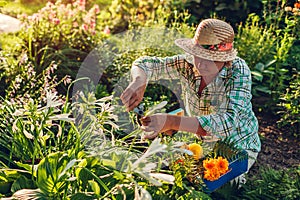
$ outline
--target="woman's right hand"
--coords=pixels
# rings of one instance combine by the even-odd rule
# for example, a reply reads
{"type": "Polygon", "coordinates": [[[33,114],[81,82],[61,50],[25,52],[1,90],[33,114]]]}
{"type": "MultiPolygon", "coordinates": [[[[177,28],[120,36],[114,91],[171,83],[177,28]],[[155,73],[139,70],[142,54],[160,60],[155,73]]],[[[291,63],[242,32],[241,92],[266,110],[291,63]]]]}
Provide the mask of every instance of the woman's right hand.
{"type": "Polygon", "coordinates": [[[137,106],[138,106],[141,101],[142,101],[146,87],[146,80],[145,80],[142,78],[136,78],[135,80],[131,82],[121,95],[120,97],[123,103],[127,110],[127,111],[131,111],[132,110],[137,106]]]}

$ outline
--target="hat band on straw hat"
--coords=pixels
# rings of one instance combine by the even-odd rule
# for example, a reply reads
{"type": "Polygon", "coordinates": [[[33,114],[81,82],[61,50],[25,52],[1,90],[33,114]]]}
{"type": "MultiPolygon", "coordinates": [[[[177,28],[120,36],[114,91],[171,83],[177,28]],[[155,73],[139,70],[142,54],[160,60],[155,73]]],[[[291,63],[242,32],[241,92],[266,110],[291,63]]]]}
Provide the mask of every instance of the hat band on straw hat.
{"type": "Polygon", "coordinates": [[[197,39],[193,38],[192,40],[194,44],[195,45],[196,45],[205,49],[215,51],[228,51],[232,50],[233,46],[233,45],[232,41],[231,43],[223,43],[223,42],[219,44],[211,45],[201,45],[199,44],[197,39]]]}

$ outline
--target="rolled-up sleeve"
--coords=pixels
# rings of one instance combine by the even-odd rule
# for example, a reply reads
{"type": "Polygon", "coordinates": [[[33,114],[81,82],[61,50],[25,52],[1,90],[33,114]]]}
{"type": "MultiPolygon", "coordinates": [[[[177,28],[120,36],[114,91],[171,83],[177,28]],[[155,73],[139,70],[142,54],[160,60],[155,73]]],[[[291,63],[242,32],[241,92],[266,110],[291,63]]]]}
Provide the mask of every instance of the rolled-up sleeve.
{"type": "Polygon", "coordinates": [[[183,55],[176,55],[176,56],[160,58],[161,57],[156,57],[144,56],[139,58],[133,62],[133,65],[138,67],[144,70],[147,76],[148,81],[156,81],[160,79],[179,79],[180,77],[181,72],[184,68],[187,62],[185,60],[185,56],[183,55]]]}

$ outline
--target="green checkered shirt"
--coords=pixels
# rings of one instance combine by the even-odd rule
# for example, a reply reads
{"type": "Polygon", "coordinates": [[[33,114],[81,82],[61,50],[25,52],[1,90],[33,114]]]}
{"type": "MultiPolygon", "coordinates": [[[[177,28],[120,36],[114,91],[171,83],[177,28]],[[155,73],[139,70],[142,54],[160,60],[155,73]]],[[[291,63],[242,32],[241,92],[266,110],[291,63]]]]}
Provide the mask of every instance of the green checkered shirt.
{"type": "MultiPolygon", "coordinates": [[[[143,69],[146,73],[149,81],[157,81],[161,79],[166,79],[177,80],[181,86],[182,90],[181,92],[187,115],[192,116],[197,116],[199,122],[203,129],[210,135],[219,138],[230,137],[235,143],[239,147],[257,152],[261,150],[261,145],[258,133],[258,122],[252,109],[251,98],[251,73],[245,61],[237,57],[232,63],[231,67],[223,67],[215,79],[204,88],[200,95],[198,92],[202,77],[198,75],[191,61],[191,56],[185,54],[162,58],[145,56],[136,60],[133,64],[143,69]]],[[[172,90],[177,88],[168,87],[172,90]]],[[[174,83],[172,87],[176,87],[174,83]]]]}

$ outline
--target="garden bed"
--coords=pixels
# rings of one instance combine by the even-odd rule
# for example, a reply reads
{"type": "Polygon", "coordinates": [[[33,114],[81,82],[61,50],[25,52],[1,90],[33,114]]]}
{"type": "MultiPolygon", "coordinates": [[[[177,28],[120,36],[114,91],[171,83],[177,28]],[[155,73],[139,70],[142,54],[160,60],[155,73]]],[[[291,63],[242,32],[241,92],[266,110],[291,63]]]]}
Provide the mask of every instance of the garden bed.
{"type": "Polygon", "coordinates": [[[261,136],[262,146],[261,152],[259,153],[257,161],[253,166],[254,167],[250,170],[250,174],[254,174],[258,173],[259,169],[265,167],[269,167],[275,169],[286,169],[299,166],[299,162],[300,158],[299,149],[300,141],[292,136],[291,135],[288,129],[281,129],[277,127],[276,121],[279,119],[275,116],[270,113],[260,112],[256,112],[257,117],[259,122],[259,132],[261,136]]]}

